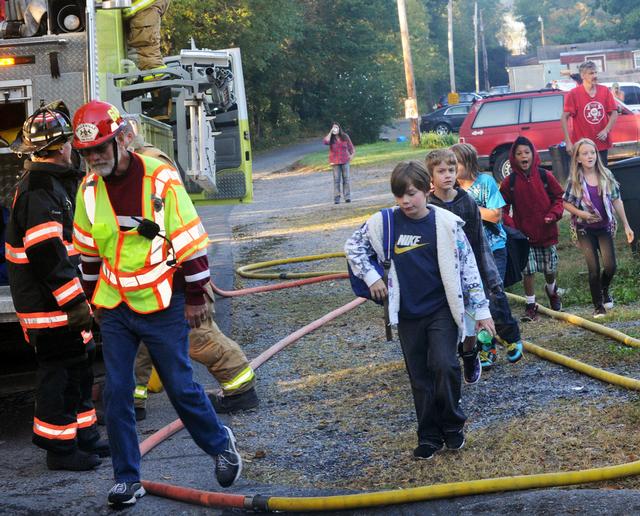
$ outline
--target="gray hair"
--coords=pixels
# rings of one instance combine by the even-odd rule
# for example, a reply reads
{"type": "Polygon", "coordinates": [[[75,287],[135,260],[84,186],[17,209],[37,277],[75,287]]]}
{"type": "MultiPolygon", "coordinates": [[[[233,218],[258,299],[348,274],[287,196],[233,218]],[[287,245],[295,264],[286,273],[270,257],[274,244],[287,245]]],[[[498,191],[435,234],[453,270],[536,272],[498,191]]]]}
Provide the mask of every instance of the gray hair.
{"type": "Polygon", "coordinates": [[[579,65],[578,70],[580,74],[588,70],[596,70],[597,72],[597,67],[594,61],[588,60],[583,62],[579,65]]]}

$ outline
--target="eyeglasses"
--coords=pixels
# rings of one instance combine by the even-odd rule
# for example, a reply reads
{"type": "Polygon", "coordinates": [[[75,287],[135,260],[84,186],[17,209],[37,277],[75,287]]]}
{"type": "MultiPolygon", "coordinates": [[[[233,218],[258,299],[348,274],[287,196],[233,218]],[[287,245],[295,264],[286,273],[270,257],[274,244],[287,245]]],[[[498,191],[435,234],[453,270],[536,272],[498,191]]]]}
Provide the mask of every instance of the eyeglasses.
{"type": "Polygon", "coordinates": [[[111,144],[111,140],[100,145],[95,146],[88,148],[79,149],[79,153],[84,157],[86,157],[92,154],[104,154],[107,150],[111,144]]]}

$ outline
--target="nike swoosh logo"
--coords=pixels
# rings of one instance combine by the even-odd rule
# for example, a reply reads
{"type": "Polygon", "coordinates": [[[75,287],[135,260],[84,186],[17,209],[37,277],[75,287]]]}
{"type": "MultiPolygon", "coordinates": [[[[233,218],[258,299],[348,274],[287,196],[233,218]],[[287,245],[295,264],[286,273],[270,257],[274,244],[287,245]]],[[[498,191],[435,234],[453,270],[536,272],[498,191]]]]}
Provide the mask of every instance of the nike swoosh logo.
{"type": "Polygon", "coordinates": [[[394,247],[394,253],[396,254],[400,254],[428,245],[425,243],[421,243],[423,244],[418,244],[410,246],[402,247],[398,247],[396,244],[394,247]]]}

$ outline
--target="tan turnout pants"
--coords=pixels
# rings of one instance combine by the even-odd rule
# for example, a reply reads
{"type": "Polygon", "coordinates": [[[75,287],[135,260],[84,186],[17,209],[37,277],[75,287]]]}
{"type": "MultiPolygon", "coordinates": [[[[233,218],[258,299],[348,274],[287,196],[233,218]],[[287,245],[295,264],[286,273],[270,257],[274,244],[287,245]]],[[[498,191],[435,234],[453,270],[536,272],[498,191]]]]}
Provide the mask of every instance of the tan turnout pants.
{"type": "Polygon", "coordinates": [[[161,19],[167,10],[171,0],[157,0],[147,8],[138,12],[126,21],[126,28],[127,44],[130,56],[137,62],[137,65],[140,70],[146,70],[156,68],[163,66],[162,54],[160,49],[161,39],[161,19]],[[131,55],[135,52],[136,56],[131,55]]]}

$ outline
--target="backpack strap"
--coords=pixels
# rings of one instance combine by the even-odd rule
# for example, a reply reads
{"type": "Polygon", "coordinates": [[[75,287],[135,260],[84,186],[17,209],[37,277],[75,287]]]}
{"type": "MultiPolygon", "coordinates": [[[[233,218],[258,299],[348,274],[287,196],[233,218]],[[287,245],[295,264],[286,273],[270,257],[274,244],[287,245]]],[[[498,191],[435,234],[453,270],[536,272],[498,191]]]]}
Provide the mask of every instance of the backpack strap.
{"type": "MultiPolygon", "coordinates": [[[[393,209],[389,208],[381,210],[383,226],[383,249],[384,255],[382,265],[383,263],[383,280],[388,290],[388,274],[390,269],[394,243],[393,218],[393,209]]],[[[389,301],[388,296],[383,301],[386,341],[393,341],[393,336],[389,314],[389,301]]]]}
{"type": "MultiPolygon", "coordinates": [[[[549,198],[553,203],[554,198],[549,193],[547,171],[539,166],[538,171],[546,193],[549,198]]],[[[515,183],[515,179],[516,174],[512,172],[509,176],[509,184],[510,196],[513,201],[514,195],[515,183]]]]}

